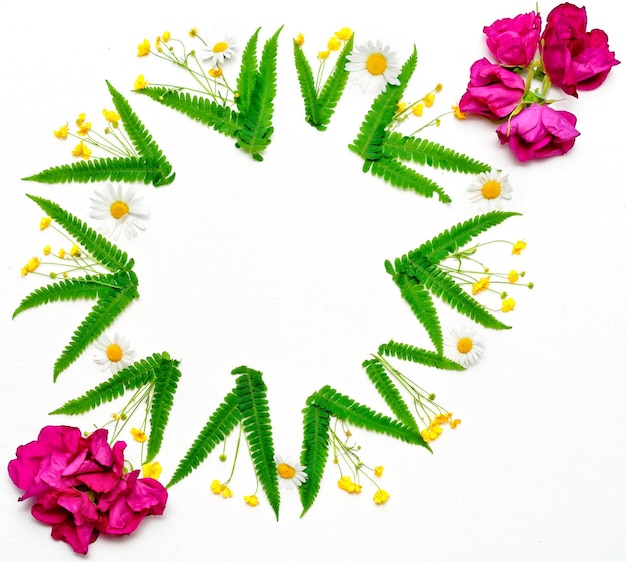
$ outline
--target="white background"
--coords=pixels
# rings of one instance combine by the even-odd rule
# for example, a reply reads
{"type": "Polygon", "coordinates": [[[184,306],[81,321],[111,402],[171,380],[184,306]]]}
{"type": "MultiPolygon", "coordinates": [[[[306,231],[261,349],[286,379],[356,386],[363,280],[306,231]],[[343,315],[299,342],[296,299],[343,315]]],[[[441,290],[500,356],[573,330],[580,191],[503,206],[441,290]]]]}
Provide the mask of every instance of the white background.
{"type": "MultiPolygon", "coordinates": [[[[234,383],[229,371],[242,364],[262,371],[267,384],[277,453],[299,455],[305,398],[325,384],[387,413],[360,364],[389,339],[429,347],[429,341],[382,265],[479,211],[468,201],[469,176],[426,170],[454,199],[449,206],[396,188],[361,171],[361,161],[348,149],[372,100],[349,84],[327,132],[318,132],[305,123],[290,41],[300,32],[306,35],[305,51],[312,61],[333,31],[347,25],[355,30],[357,43],[381,38],[405,61],[415,43],[420,58],[406,98],[420,97],[440,81],[444,87],[428,116],[446,112],[463,94],[473,61],[487,55],[482,26],[534,9],[534,2],[370,2],[256,3],[246,1],[228,4],[177,2],[132,2],[15,4],[3,27],[2,127],[0,161],[3,206],[0,323],[2,353],[1,464],[9,463],[17,446],[35,439],[43,424],[70,423],[85,429],[104,423],[114,407],[110,404],[79,418],[50,417],[46,413],[104,380],[90,349],[53,384],[51,366],[92,304],[80,302],[47,305],[10,319],[21,298],[46,281],[39,276],[20,277],[21,266],[54,238],[37,228],[42,212],[24,193],[47,197],[89,223],[89,197],[99,184],[40,185],[19,179],[51,166],[71,162],[72,141],[55,140],[51,131],[84,111],[97,128],[103,107],[112,108],[105,78],[123,93],[175,168],[177,181],[168,187],[137,186],[151,212],[146,232],[118,244],[135,258],[141,296],[111,326],[133,342],[137,359],[165,350],[181,361],[182,377],[160,459],[166,482],[201,427],[234,383]],[[261,44],[281,26],[274,138],[261,164],[234,148],[231,140],[130,90],[140,72],[151,82],[189,83],[185,74],[152,57],[137,58],[136,47],[146,36],[151,42],[166,29],[182,39],[193,25],[211,42],[224,32],[236,36],[240,49],[259,25],[261,44]]],[[[251,510],[240,498],[254,491],[254,475],[244,453],[231,484],[235,497],[227,501],[210,493],[210,480],[227,478],[230,466],[219,463],[216,452],[194,473],[172,489],[164,517],[148,518],[133,536],[115,540],[100,538],[89,550],[90,560],[242,560],[254,557],[278,560],[431,560],[435,561],[626,560],[625,372],[623,355],[625,302],[623,294],[626,195],[623,177],[624,65],[615,67],[603,87],[560,102],[554,107],[575,112],[581,136],[568,156],[519,165],[507,147],[500,147],[492,124],[481,120],[456,121],[449,117],[425,136],[508,172],[515,192],[505,209],[523,213],[480,238],[526,239],[527,251],[513,259],[505,248],[489,256],[492,269],[524,269],[537,288],[514,293],[518,307],[503,319],[514,327],[506,332],[482,331],[488,349],[479,364],[463,373],[449,373],[395,360],[394,364],[464,421],[433,444],[434,453],[352,428],[364,462],[386,466],[381,485],[392,494],[386,506],[376,506],[371,499],[375,489],[366,483],[361,496],[350,496],[336,487],[337,469],[329,463],[316,504],[301,520],[298,493],[283,493],[279,523],[262,495],[260,507],[251,510]]],[[[51,541],[48,528],[30,517],[28,502],[17,503],[19,491],[7,477],[0,479],[1,560],[64,560],[73,557],[68,545],[51,541]]],[[[618,59],[625,58],[624,26],[608,0],[589,0],[589,27],[605,28],[618,59]]],[[[437,300],[445,332],[468,322],[437,300]]],[[[138,446],[129,443],[128,457],[138,463],[138,446]]],[[[545,17],[556,3],[540,5],[545,17]]]]}

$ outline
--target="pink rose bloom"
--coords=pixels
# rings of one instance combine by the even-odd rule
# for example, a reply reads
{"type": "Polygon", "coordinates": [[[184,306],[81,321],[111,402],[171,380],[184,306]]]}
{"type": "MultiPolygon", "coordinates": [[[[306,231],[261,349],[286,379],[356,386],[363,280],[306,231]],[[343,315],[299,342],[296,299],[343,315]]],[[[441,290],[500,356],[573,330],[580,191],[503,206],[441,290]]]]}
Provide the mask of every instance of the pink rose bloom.
{"type": "Polygon", "coordinates": [[[542,36],[542,56],[545,70],[554,85],[561,88],[565,93],[577,97],[577,90],[591,90],[600,86],[606,78],[611,68],[619,63],[608,47],[608,37],[604,31],[597,29],[587,32],[587,17],[585,8],[580,8],[568,3],[563,3],[552,10],[548,16],[546,26],[542,36]]]}
{"type": "Polygon", "coordinates": [[[77,553],[86,554],[90,543],[94,542],[101,532],[107,534],[128,534],[134,531],[146,515],[162,515],[167,499],[167,491],[158,481],[149,478],[138,479],[139,471],[123,474],[125,442],[119,441],[111,447],[107,441],[108,430],[98,429],[87,437],[83,436],[78,428],[63,426],[46,426],[41,431],[36,441],[18,447],[15,458],[8,465],[9,476],[24,493],[19,499],[36,498],[31,510],[35,519],[52,526],[52,538],[67,542],[77,553]]]}
{"type": "Polygon", "coordinates": [[[475,62],[470,69],[470,81],[465,93],[460,100],[459,106],[460,112],[480,115],[492,120],[497,120],[507,116],[516,108],[524,95],[525,83],[521,77],[513,72],[494,64],[484,58],[475,62]]]}
{"type": "Polygon", "coordinates": [[[541,29],[541,17],[534,12],[521,14],[512,19],[506,18],[496,21],[489,26],[482,28],[487,37],[487,46],[491,52],[502,65],[509,66],[515,66],[526,67],[530,65],[537,50],[541,29]]]}
{"type": "Polygon", "coordinates": [[[546,105],[533,104],[516,115],[508,122],[503,123],[496,131],[502,145],[508,142],[520,162],[564,154],[572,148],[576,138],[580,133],[575,129],[576,117],[571,113],[564,111],[557,111],[546,105]]]}

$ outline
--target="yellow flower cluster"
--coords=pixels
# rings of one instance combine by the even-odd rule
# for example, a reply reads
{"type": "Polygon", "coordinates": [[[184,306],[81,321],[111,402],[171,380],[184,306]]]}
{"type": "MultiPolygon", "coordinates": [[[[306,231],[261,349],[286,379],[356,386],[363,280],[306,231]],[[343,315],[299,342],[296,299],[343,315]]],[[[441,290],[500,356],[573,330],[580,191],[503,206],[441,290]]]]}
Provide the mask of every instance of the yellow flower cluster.
{"type": "MultiPolygon", "coordinates": [[[[330,56],[331,52],[336,52],[340,50],[345,42],[346,42],[352,37],[353,33],[350,28],[344,27],[333,34],[327,42],[326,49],[318,52],[318,58],[320,61],[324,61],[330,56]]],[[[294,40],[297,45],[302,46],[304,43],[304,38],[303,34],[299,34],[294,40]]]]}
{"type": "Polygon", "coordinates": [[[361,492],[362,487],[360,483],[356,483],[351,480],[350,476],[344,476],[338,480],[337,484],[340,489],[352,494],[353,493],[357,493],[357,494],[361,492]]]}
{"type": "Polygon", "coordinates": [[[233,493],[231,489],[225,484],[219,483],[221,482],[217,480],[213,480],[210,486],[211,491],[216,495],[221,495],[224,499],[228,499],[233,497],[233,493]]]}
{"type": "MultiPolygon", "coordinates": [[[[410,116],[421,117],[424,113],[424,108],[430,108],[434,105],[436,97],[436,93],[440,92],[443,88],[442,84],[437,84],[434,89],[426,93],[422,98],[410,103],[404,101],[400,101],[396,109],[396,114],[391,129],[394,130],[410,116]]],[[[440,115],[422,127],[419,128],[416,132],[431,125],[440,126],[440,115]]]]}
{"type": "Polygon", "coordinates": [[[430,422],[429,426],[420,432],[423,438],[427,442],[434,441],[440,436],[443,431],[442,425],[448,424],[451,429],[455,429],[461,423],[461,419],[452,419],[453,414],[449,411],[444,414],[437,414],[430,422]]]}

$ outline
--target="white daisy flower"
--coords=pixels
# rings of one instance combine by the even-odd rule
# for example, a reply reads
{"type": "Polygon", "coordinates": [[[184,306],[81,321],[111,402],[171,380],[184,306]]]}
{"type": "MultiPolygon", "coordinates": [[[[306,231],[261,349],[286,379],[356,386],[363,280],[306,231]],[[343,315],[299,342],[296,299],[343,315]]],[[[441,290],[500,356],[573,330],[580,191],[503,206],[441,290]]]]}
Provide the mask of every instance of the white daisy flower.
{"type": "Polygon", "coordinates": [[[512,188],[509,182],[507,174],[504,174],[499,170],[491,172],[480,173],[477,179],[468,187],[471,202],[478,204],[486,210],[501,209],[503,199],[510,200],[512,197],[512,188]]]}
{"type": "Polygon", "coordinates": [[[90,217],[103,221],[104,230],[115,239],[119,238],[119,234],[122,230],[127,238],[132,238],[136,236],[138,230],[146,230],[142,219],[148,218],[148,211],[141,205],[142,198],[136,195],[132,186],[126,188],[124,193],[121,185],[114,186],[109,184],[104,192],[94,192],[94,196],[90,198],[92,203],[90,217]]]}
{"type": "Polygon", "coordinates": [[[451,331],[450,338],[446,341],[445,345],[448,351],[447,355],[449,358],[467,368],[477,362],[484,352],[484,343],[478,334],[471,327],[464,327],[451,331]]]}
{"type": "Polygon", "coordinates": [[[274,459],[276,464],[279,477],[284,488],[289,489],[299,488],[307,479],[307,474],[304,472],[306,468],[293,460],[290,456],[284,459],[279,455],[275,455],[274,459]]]}
{"type": "Polygon", "coordinates": [[[401,70],[401,66],[395,52],[390,52],[389,46],[383,46],[379,39],[375,44],[368,40],[367,45],[356,46],[352,53],[347,56],[348,62],[344,68],[352,74],[355,82],[360,85],[364,92],[371,91],[375,94],[383,92],[387,84],[399,85],[398,76],[401,70]]]}
{"type": "Polygon", "coordinates": [[[113,375],[133,362],[134,354],[134,350],[130,346],[130,342],[116,332],[111,340],[108,336],[103,336],[94,343],[98,351],[94,355],[94,361],[102,366],[102,371],[110,370],[113,375]]]}
{"type": "Polygon", "coordinates": [[[233,56],[236,44],[232,36],[225,35],[221,40],[217,42],[211,47],[201,48],[202,53],[201,57],[204,61],[208,61],[211,66],[216,67],[222,66],[226,60],[231,58],[233,56]]]}

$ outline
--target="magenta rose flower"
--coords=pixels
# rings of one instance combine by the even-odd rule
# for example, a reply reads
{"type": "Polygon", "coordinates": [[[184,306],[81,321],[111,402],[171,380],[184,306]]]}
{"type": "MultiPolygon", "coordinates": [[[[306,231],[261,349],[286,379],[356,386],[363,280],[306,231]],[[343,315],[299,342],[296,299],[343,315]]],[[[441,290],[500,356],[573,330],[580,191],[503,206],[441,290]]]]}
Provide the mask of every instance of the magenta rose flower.
{"type": "Polygon", "coordinates": [[[576,138],[580,133],[575,129],[576,117],[571,113],[564,111],[557,111],[546,105],[534,104],[522,110],[509,121],[502,124],[496,132],[502,144],[509,143],[510,147],[520,162],[536,159],[565,154],[573,147],[576,138]]]}
{"type": "Polygon", "coordinates": [[[147,515],[159,515],[163,513],[167,499],[167,491],[158,481],[148,478],[138,479],[139,470],[125,475],[123,468],[125,443],[120,440],[111,447],[107,440],[108,432],[104,429],[97,430],[87,437],[83,436],[78,428],[65,426],[46,426],[41,431],[36,441],[18,447],[15,458],[8,465],[9,475],[15,484],[24,491],[20,501],[33,497],[35,501],[30,511],[37,520],[52,526],[52,538],[67,542],[77,553],[86,554],[89,546],[100,534],[130,534],[147,515]]]}
{"type": "Polygon", "coordinates": [[[512,19],[506,18],[498,20],[489,26],[484,27],[483,30],[487,37],[487,46],[491,52],[502,65],[509,66],[516,66],[525,67],[529,66],[533,59],[537,50],[541,29],[541,16],[532,11],[531,13],[521,14],[512,19]]]}
{"type": "Polygon", "coordinates": [[[568,3],[563,3],[552,10],[548,16],[545,29],[541,38],[542,44],[541,50],[545,71],[554,85],[561,88],[568,94],[577,97],[577,90],[593,90],[603,83],[612,67],[620,63],[609,49],[607,33],[598,29],[587,32],[587,17],[585,8],[580,8],[568,3]]]}
{"type": "Polygon", "coordinates": [[[460,112],[484,116],[492,120],[497,120],[507,116],[515,109],[523,97],[525,88],[525,82],[519,75],[498,65],[490,63],[487,59],[483,58],[475,62],[470,69],[470,81],[464,94],[459,103],[460,112]]]}

